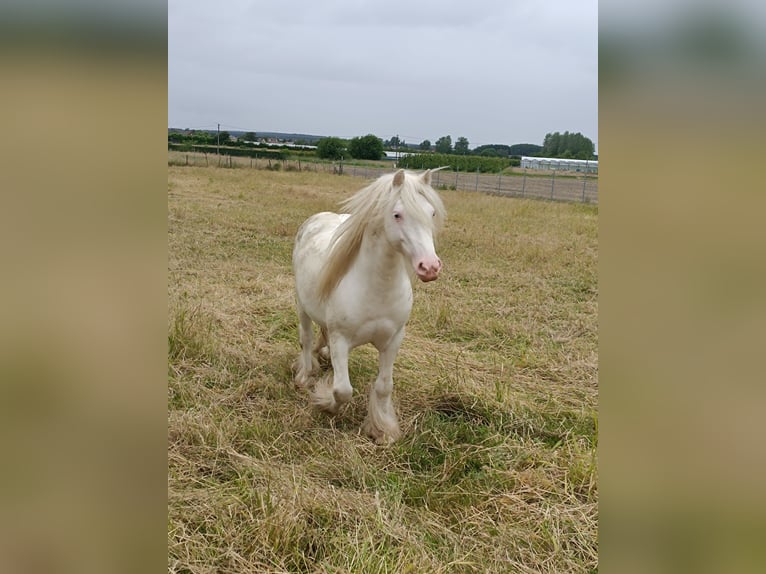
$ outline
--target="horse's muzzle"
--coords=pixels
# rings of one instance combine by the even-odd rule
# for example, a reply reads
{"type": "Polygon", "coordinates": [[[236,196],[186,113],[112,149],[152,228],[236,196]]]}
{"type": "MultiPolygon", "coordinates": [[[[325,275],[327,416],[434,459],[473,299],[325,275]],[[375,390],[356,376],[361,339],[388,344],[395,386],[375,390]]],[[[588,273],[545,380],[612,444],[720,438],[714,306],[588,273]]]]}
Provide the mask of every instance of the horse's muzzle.
{"type": "Polygon", "coordinates": [[[425,258],[420,260],[416,268],[416,273],[419,279],[423,282],[429,282],[437,279],[442,267],[442,261],[437,257],[432,258],[425,258]]]}

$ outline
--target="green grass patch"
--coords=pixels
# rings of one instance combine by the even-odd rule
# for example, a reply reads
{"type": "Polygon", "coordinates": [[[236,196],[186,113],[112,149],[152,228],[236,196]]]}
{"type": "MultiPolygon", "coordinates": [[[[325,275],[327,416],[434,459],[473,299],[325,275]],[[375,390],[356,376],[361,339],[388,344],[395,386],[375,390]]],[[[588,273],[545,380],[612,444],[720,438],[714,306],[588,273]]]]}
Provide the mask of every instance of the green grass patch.
{"type": "Polygon", "coordinates": [[[168,570],[174,572],[585,572],[597,570],[598,474],[597,355],[597,207],[495,197],[445,190],[441,193],[450,215],[438,248],[446,267],[440,281],[415,285],[414,308],[394,371],[394,398],[403,431],[401,440],[388,448],[378,447],[358,431],[366,414],[368,392],[377,374],[377,352],[369,346],[353,351],[348,367],[354,390],[352,401],[334,418],[312,411],[306,393],[293,389],[291,365],[299,350],[290,259],[294,234],[307,215],[331,209],[362,186],[358,180],[321,173],[169,166],[168,232],[168,570]]]}

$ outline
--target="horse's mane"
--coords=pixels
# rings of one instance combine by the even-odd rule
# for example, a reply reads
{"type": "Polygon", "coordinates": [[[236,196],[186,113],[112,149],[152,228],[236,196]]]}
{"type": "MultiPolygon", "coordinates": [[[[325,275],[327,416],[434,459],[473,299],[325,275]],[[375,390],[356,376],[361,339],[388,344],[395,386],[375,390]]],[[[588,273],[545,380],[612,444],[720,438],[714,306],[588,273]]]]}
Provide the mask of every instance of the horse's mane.
{"type": "Polygon", "coordinates": [[[323,300],[328,298],[350,267],[358,254],[365,233],[382,229],[386,217],[390,217],[397,201],[401,199],[408,216],[417,218],[437,232],[443,224],[446,214],[442,200],[430,185],[432,172],[437,170],[428,170],[422,174],[416,174],[402,169],[395,173],[383,175],[369,185],[341,203],[342,209],[350,215],[337,229],[330,242],[330,252],[319,279],[319,297],[323,300]],[[432,217],[423,214],[416,201],[417,195],[422,195],[434,208],[436,216],[432,217]]]}

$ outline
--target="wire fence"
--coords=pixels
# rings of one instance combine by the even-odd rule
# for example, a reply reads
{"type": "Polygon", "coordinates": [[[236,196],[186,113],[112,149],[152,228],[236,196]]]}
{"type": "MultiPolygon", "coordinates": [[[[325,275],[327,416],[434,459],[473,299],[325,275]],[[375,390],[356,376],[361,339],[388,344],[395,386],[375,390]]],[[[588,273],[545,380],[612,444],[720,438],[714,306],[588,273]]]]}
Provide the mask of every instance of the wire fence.
{"type": "MultiPolygon", "coordinates": [[[[529,169],[521,171],[492,174],[441,170],[434,173],[432,183],[435,189],[449,189],[478,192],[503,196],[594,204],[598,204],[598,177],[591,174],[549,171],[543,173],[529,169]]],[[[385,165],[359,165],[340,162],[318,161],[314,158],[307,159],[295,157],[289,159],[257,158],[187,152],[169,151],[168,165],[263,169],[275,171],[307,171],[329,173],[372,179],[392,171],[395,164],[385,165]]]]}

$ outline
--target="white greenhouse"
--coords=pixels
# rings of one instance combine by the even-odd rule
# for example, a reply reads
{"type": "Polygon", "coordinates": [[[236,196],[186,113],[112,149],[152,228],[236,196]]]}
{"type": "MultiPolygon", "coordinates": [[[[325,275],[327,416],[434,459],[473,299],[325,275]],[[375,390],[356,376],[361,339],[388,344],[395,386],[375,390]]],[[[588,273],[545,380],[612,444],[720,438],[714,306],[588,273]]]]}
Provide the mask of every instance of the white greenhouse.
{"type": "Polygon", "coordinates": [[[519,167],[537,170],[571,171],[587,173],[598,173],[598,160],[592,160],[569,159],[557,158],[550,158],[521,156],[521,166],[519,167]]]}

